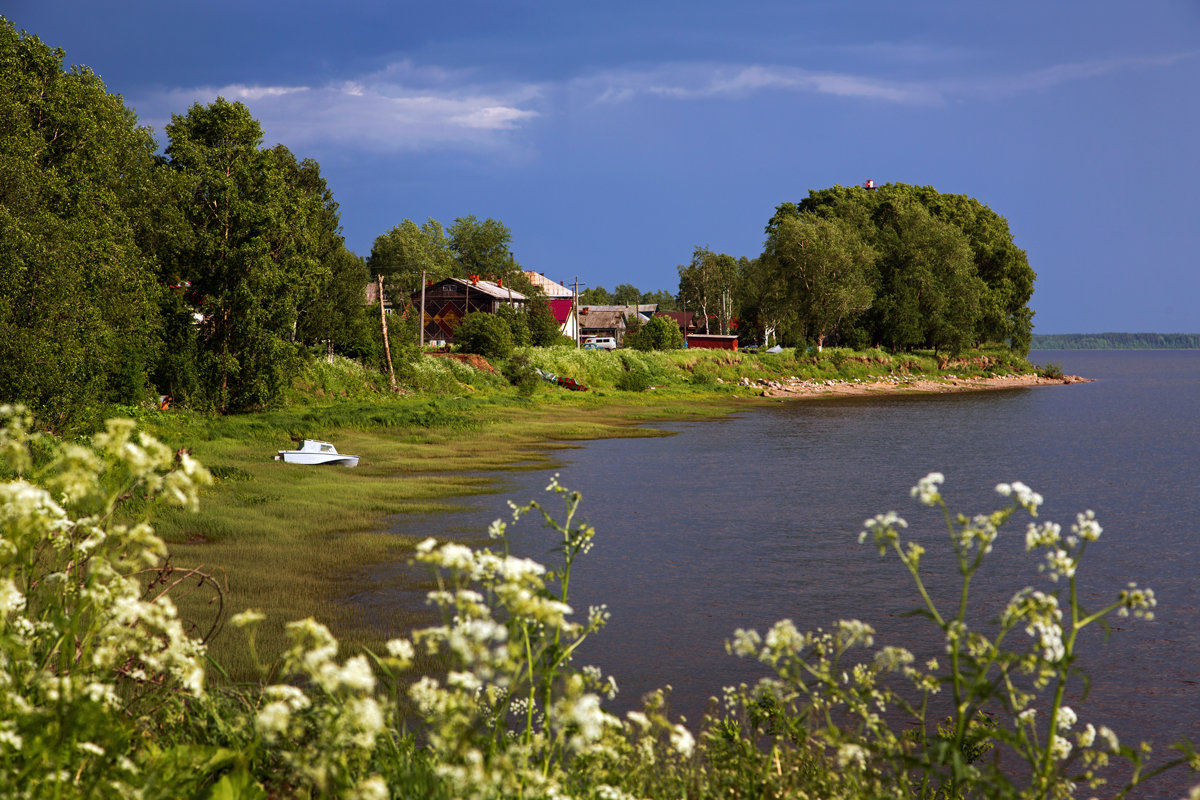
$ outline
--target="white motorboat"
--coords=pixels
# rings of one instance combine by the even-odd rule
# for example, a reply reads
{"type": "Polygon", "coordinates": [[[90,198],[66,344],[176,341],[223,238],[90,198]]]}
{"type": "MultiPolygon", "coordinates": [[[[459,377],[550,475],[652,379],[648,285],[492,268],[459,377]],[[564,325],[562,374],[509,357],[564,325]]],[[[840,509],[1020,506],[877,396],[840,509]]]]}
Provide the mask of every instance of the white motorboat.
{"type": "Polygon", "coordinates": [[[348,467],[356,467],[359,461],[359,456],[339,454],[333,444],[316,440],[305,439],[301,442],[298,450],[279,450],[274,460],[297,464],[320,465],[336,465],[348,467]]]}

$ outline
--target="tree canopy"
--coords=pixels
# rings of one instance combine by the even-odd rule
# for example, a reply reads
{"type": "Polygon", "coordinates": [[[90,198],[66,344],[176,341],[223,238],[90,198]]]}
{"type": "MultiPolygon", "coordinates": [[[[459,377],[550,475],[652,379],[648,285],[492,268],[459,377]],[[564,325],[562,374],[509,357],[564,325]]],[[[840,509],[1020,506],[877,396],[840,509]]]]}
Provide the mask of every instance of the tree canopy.
{"type": "Polygon", "coordinates": [[[63,68],[64,55],[0,18],[0,319],[0,402],[21,401],[33,407],[45,424],[60,428],[86,418],[104,404],[145,402],[159,393],[225,411],[273,403],[281,394],[300,346],[314,344],[361,352],[370,336],[363,324],[365,271],[342,239],[337,207],[315,161],[298,159],[283,146],[263,149],[261,128],[245,106],[221,100],[172,116],[165,155],[131,110],[86,67],[63,68]]]}
{"type": "Polygon", "coordinates": [[[824,219],[839,219],[851,225],[880,256],[875,305],[855,322],[866,339],[898,349],[919,346],[954,350],[987,341],[1004,342],[1020,353],[1029,351],[1033,312],[1028,306],[1036,276],[1023,251],[1015,245],[1006,219],[973,198],[905,184],[886,184],[875,190],[839,186],[812,192],[798,204],[782,203],[768,225],[768,235],[785,218],[811,214],[824,219]]]}

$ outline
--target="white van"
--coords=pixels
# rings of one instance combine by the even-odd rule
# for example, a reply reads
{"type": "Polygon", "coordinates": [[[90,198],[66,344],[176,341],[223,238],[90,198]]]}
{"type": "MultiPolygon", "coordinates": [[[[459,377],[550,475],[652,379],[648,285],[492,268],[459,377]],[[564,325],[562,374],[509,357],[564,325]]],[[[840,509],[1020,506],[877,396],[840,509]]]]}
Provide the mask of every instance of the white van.
{"type": "Polygon", "coordinates": [[[612,350],[617,348],[617,344],[614,337],[586,337],[583,341],[583,349],[599,349],[612,350]]]}

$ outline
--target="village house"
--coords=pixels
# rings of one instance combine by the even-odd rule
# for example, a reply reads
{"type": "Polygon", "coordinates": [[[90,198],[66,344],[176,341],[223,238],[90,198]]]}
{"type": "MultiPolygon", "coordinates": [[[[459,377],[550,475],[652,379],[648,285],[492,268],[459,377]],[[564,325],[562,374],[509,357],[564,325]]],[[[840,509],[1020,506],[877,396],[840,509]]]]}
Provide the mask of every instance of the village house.
{"type": "Polygon", "coordinates": [[[645,324],[657,312],[657,304],[626,305],[580,305],[580,318],[582,337],[613,337],[620,346],[628,326],[627,319],[636,314],[640,324],[645,324]]]}
{"type": "Polygon", "coordinates": [[[503,280],[492,282],[473,276],[467,279],[450,277],[426,286],[412,293],[410,299],[415,307],[421,308],[423,303],[424,335],[425,341],[431,343],[450,343],[454,341],[454,331],[465,315],[472,312],[496,313],[501,305],[524,306],[528,299],[524,294],[503,285],[503,280]]]}
{"type": "Polygon", "coordinates": [[[546,278],[544,274],[529,270],[525,270],[524,275],[534,287],[539,288],[547,297],[551,312],[559,326],[561,334],[576,340],[580,333],[574,292],[566,286],[546,278]]]}

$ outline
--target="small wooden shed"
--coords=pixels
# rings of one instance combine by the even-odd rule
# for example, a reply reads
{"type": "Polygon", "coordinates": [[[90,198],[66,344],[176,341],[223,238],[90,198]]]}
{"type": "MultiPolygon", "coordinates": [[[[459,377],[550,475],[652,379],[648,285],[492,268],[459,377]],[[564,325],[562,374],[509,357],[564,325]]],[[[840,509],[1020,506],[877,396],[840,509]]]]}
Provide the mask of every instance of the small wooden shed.
{"type": "Polygon", "coordinates": [[[686,340],[688,348],[738,350],[738,337],[734,335],[700,334],[693,333],[687,335],[686,340]]]}

